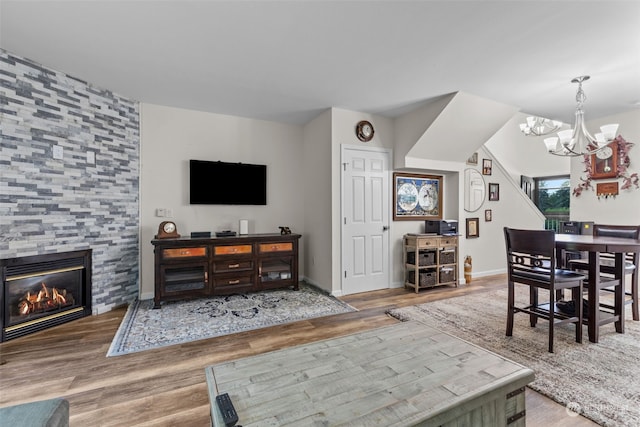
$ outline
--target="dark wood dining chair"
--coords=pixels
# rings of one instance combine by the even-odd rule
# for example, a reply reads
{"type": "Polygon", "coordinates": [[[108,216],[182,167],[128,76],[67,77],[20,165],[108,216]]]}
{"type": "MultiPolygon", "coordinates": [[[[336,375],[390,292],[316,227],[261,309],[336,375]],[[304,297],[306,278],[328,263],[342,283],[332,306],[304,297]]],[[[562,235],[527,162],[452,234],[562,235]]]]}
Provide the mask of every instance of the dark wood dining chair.
{"type": "MultiPolygon", "coordinates": [[[[625,257],[625,276],[631,274],[630,290],[625,292],[626,299],[625,304],[632,304],[632,313],[634,322],[640,320],[640,311],[638,297],[638,270],[640,254],[636,253],[628,253],[625,257]]],[[[640,238],[640,225],[615,225],[593,224],[593,236],[603,236],[636,239],[640,238]]],[[[612,277],[615,273],[615,269],[614,254],[602,253],[600,259],[600,272],[607,277],[612,277]]],[[[578,271],[588,271],[588,259],[573,259],[568,262],[568,266],[571,270],[578,271]]],[[[602,288],[603,291],[614,292],[613,288],[602,288]]],[[[605,307],[611,309],[606,303],[605,307]]]]}
{"type": "Polygon", "coordinates": [[[521,230],[505,227],[504,231],[507,259],[508,283],[508,309],[506,335],[512,337],[514,324],[514,314],[520,312],[529,314],[531,327],[535,327],[539,318],[548,320],[549,326],[549,334],[548,351],[553,353],[554,327],[561,324],[574,323],[576,330],[576,342],[582,343],[583,299],[583,282],[585,276],[576,272],[556,268],[555,245],[555,233],[551,230],[521,230]],[[556,305],[556,293],[570,288],[575,312],[570,314],[560,311],[556,305]],[[529,305],[516,306],[515,299],[516,282],[529,286],[529,305]],[[538,296],[539,289],[548,290],[548,302],[540,302],[538,296]]]}

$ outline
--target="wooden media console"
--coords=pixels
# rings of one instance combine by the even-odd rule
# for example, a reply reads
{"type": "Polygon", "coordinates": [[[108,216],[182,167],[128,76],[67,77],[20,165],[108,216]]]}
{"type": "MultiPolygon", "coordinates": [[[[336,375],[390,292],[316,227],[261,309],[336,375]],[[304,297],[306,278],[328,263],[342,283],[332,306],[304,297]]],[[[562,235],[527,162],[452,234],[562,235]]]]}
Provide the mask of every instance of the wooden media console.
{"type": "Polygon", "coordinates": [[[151,242],[154,246],[155,262],[155,285],[154,308],[160,308],[162,301],[246,292],[289,287],[298,290],[298,248],[299,234],[251,234],[231,237],[156,239],[151,242]]]}

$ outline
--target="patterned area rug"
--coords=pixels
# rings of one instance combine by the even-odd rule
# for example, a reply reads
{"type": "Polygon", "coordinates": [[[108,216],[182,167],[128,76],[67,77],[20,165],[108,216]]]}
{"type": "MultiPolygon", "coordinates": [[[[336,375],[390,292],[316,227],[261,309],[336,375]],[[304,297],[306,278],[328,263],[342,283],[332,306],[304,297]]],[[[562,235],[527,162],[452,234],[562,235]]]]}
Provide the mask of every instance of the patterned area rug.
{"type": "Polygon", "coordinates": [[[300,283],[300,291],[287,290],[278,290],[244,294],[238,294],[202,299],[163,303],[162,309],[153,309],[153,300],[138,300],[130,305],[109,349],[107,356],[116,356],[181,343],[257,329],[275,325],[348,312],[357,310],[309,284],[300,283]]]}
{"type": "Polygon", "coordinates": [[[554,353],[548,353],[548,323],[542,319],[534,329],[529,326],[528,315],[516,313],[513,337],[505,337],[506,320],[507,292],[505,289],[391,310],[388,314],[403,321],[418,320],[506,357],[534,370],[537,379],[529,387],[566,406],[570,415],[581,414],[602,425],[609,426],[640,426],[640,322],[631,321],[630,308],[626,310],[625,334],[617,334],[612,323],[601,327],[599,343],[595,344],[588,341],[585,325],[583,333],[584,339],[582,344],[575,343],[575,330],[572,324],[555,327],[554,353]]]}

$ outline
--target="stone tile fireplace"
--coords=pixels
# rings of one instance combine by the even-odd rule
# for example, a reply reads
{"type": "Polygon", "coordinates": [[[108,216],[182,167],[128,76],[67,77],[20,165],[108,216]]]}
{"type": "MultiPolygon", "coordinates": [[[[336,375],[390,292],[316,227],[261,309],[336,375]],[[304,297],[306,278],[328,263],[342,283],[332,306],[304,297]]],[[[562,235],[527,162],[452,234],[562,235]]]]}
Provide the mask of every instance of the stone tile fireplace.
{"type": "Polygon", "coordinates": [[[91,301],[92,249],[22,257],[0,260],[2,286],[0,297],[1,342],[16,338],[92,314],[91,301]]]}
{"type": "MultiPolygon", "coordinates": [[[[139,177],[140,173],[140,106],[138,102],[0,48],[0,68],[3,72],[2,91],[3,95],[1,137],[3,141],[0,180],[0,260],[92,249],[91,272],[86,292],[80,297],[77,290],[71,290],[75,308],[82,307],[86,313],[101,314],[133,301],[139,295],[140,215],[139,177]]],[[[53,279],[46,278],[33,286],[20,285],[20,292],[41,293],[45,299],[53,279]]],[[[2,311],[0,316],[1,329],[18,327],[12,323],[17,317],[2,311]]],[[[41,323],[36,317],[46,313],[28,315],[36,323],[41,323]]],[[[3,305],[6,291],[3,287],[0,291],[3,305]]]]}

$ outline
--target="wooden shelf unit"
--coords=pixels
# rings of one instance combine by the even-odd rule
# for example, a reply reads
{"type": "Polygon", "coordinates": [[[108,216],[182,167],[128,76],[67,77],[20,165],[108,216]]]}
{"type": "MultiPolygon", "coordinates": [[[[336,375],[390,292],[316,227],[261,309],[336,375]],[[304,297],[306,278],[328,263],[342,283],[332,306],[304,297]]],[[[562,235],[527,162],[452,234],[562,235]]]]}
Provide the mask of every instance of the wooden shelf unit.
{"type": "Polygon", "coordinates": [[[453,285],[457,287],[459,283],[458,274],[458,236],[450,236],[423,234],[407,234],[403,238],[404,286],[415,289],[416,294],[422,289],[445,285],[453,285]]]}
{"type": "Polygon", "coordinates": [[[155,267],[155,281],[154,308],[160,308],[162,301],[246,292],[291,287],[298,291],[298,248],[299,234],[255,234],[229,237],[158,239],[150,241],[154,245],[155,267]]]}

